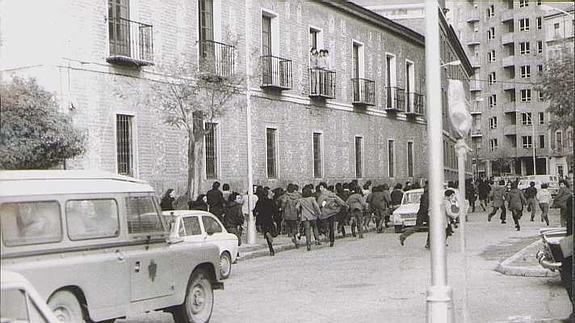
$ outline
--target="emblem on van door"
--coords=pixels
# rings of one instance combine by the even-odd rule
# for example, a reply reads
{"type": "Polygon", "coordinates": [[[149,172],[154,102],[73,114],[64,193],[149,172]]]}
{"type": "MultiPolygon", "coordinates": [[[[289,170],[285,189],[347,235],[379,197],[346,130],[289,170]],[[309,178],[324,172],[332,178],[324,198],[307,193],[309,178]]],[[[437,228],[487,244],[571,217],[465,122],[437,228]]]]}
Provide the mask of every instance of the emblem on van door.
{"type": "Polygon", "coordinates": [[[157,264],[152,260],[149,265],[148,267],[148,271],[149,277],[151,280],[152,281],[154,281],[156,276],[157,268],[157,264]]]}

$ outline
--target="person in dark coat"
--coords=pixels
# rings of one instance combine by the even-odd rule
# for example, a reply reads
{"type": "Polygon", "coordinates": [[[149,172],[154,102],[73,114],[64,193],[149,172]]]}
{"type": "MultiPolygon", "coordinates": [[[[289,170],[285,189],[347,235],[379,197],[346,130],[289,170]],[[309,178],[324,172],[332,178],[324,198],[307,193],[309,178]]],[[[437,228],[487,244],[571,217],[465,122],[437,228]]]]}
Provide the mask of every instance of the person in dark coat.
{"type": "Polygon", "coordinates": [[[478,196],[480,201],[479,203],[483,210],[483,211],[487,211],[488,199],[491,189],[491,187],[487,180],[481,180],[478,186],[478,196]]]}
{"type": "Polygon", "coordinates": [[[320,193],[317,199],[317,203],[320,207],[321,211],[319,218],[321,221],[327,225],[326,229],[329,236],[330,247],[334,247],[335,237],[335,231],[336,229],[335,224],[336,216],[341,210],[347,206],[345,202],[334,193],[328,190],[326,182],[322,182],[318,185],[319,187],[320,193]]]}
{"type": "Polygon", "coordinates": [[[500,214],[501,223],[504,224],[506,223],[506,218],[505,197],[507,190],[504,180],[500,180],[499,185],[492,190],[489,194],[489,196],[493,201],[493,208],[492,212],[488,216],[488,222],[490,222],[492,217],[494,216],[499,208],[501,209],[501,216],[500,214]]]}
{"type": "MultiPolygon", "coordinates": [[[[561,280],[566,290],[572,305],[572,312],[566,322],[575,322],[575,306],[573,294],[573,253],[569,256],[563,258],[560,273],[561,280]]],[[[566,222],[567,227],[566,230],[566,237],[563,239],[573,239],[573,222],[575,214],[573,208],[574,198],[572,194],[566,202],[566,209],[567,213],[566,222]]]]}
{"type": "Polygon", "coordinates": [[[223,194],[219,189],[220,183],[216,181],[212,184],[212,189],[208,191],[206,195],[207,197],[208,210],[213,214],[221,221],[223,222],[225,200],[224,199],[223,194]]]}
{"type": "Polygon", "coordinates": [[[533,182],[530,182],[530,186],[525,190],[525,197],[527,201],[528,208],[527,212],[531,212],[531,222],[534,222],[536,211],[537,202],[536,197],[537,193],[537,189],[535,186],[535,182],[531,181],[533,182]]]}
{"type": "Polygon", "coordinates": [[[189,209],[192,210],[199,210],[208,211],[208,207],[206,195],[204,194],[200,194],[197,198],[196,200],[192,201],[189,202],[189,209]]]}
{"type": "Polygon", "coordinates": [[[244,217],[242,210],[242,196],[235,192],[232,192],[229,196],[228,201],[226,204],[225,215],[223,224],[226,229],[229,233],[235,234],[238,238],[238,246],[242,245],[241,244],[241,238],[243,230],[244,217]]]}
{"type": "MultiPolygon", "coordinates": [[[[403,246],[405,241],[408,237],[416,232],[429,232],[429,225],[428,227],[429,220],[429,198],[428,185],[426,181],[423,193],[420,198],[420,202],[419,207],[417,214],[416,221],[416,226],[408,228],[399,236],[401,246],[403,246]]],[[[429,234],[428,234],[426,243],[425,248],[429,248],[429,234]]]]}
{"type": "Polygon", "coordinates": [[[254,210],[254,213],[259,222],[263,234],[267,242],[271,257],[275,255],[275,251],[273,248],[273,235],[275,230],[274,223],[274,214],[277,210],[273,200],[269,196],[269,189],[264,187],[263,191],[259,197],[254,210]]]}
{"type": "Polygon", "coordinates": [[[566,223],[567,216],[572,216],[567,212],[567,208],[566,204],[569,199],[573,197],[573,195],[569,188],[569,183],[565,180],[559,180],[559,190],[553,201],[553,206],[551,207],[556,207],[560,208],[560,225],[565,227],[566,223]]]}
{"type": "MultiPolygon", "coordinates": [[[[350,218],[349,217],[349,213],[347,208],[341,208],[338,214],[336,219],[338,224],[338,233],[342,233],[342,237],[346,237],[345,227],[349,222],[350,218]]],[[[348,183],[343,183],[340,190],[336,193],[338,197],[344,201],[346,201],[350,194],[349,185],[348,183]]],[[[337,190],[337,184],[335,189],[337,190]]]]}
{"type": "Polygon", "coordinates": [[[165,211],[174,210],[175,194],[174,189],[170,188],[165,193],[162,197],[161,199],[160,206],[162,211],[165,211]]]}
{"type": "Polygon", "coordinates": [[[513,218],[515,225],[516,230],[520,232],[520,227],[519,220],[522,216],[523,206],[527,204],[527,202],[522,191],[517,188],[517,182],[512,182],[510,191],[506,193],[505,199],[508,204],[508,208],[512,213],[513,218]]]}
{"type": "Polygon", "coordinates": [[[475,212],[475,208],[476,194],[475,186],[471,178],[466,180],[465,191],[466,198],[469,202],[469,204],[471,208],[471,212],[475,212]]]}

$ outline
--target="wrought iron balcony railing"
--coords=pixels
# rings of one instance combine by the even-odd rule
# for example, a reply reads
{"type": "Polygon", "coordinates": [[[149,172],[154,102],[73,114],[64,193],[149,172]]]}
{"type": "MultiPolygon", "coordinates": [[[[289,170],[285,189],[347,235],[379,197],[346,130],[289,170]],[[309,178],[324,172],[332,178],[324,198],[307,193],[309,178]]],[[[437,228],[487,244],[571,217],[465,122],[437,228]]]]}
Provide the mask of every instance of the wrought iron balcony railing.
{"type": "Polygon", "coordinates": [[[390,112],[405,112],[405,91],[403,88],[395,87],[386,87],[386,110],[390,112]]]}
{"type": "Polygon", "coordinates": [[[354,104],[367,106],[370,105],[375,105],[375,82],[372,80],[361,78],[354,78],[350,81],[352,82],[353,99],[352,103],[354,104]]]}
{"type": "Polygon", "coordinates": [[[287,59],[270,55],[261,56],[262,78],[262,88],[271,88],[283,90],[290,89],[293,87],[292,61],[287,59]]]}
{"type": "Polygon", "coordinates": [[[424,96],[418,93],[414,92],[408,92],[407,95],[406,114],[411,115],[424,115],[424,96]]]}
{"type": "Polygon", "coordinates": [[[235,47],[233,46],[211,40],[201,40],[199,43],[199,64],[200,76],[212,79],[218,79],[230,77],[234,73],[235,57],[235,47]]]}
{"type": "Polygon", "coordinates": [[[313,98],[328,98],[333,99],[335,98],[336,84],[336,72],[325,69],[317,68],[309,68],[310,78],[310,92],[309,96],[313,98]]]}
{"type": "Polygon", "coordinates": [[[109,35],[110,55],[106,60],[110,63],[133,65],[142,66],[149,65],[153,65],[153,26],[137,22],[122,18],[111,18],[109,21],[109,35]]]}

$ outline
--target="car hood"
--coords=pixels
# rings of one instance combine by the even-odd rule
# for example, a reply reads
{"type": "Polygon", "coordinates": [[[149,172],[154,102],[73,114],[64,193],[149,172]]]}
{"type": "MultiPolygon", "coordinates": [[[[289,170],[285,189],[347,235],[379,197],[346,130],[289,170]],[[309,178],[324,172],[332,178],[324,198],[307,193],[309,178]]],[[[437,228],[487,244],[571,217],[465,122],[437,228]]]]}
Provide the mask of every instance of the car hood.
{"type": "Polygon", "coordinates": [[[415,203],[411,204],[404,204],[398,207],[393,213],[394,214],[400,214],[417,213],[417,212],[419,208],[419,204],[415,203]]]}

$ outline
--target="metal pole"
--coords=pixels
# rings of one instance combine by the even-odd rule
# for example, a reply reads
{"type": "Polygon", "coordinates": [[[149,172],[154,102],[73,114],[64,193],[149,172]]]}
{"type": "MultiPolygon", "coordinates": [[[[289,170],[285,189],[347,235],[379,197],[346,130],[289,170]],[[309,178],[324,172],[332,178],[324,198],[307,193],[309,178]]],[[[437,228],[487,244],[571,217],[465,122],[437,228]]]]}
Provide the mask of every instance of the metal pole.
{"type": "Polygon", "coordinates": [[[438,0],[425,0],[425,23],[426,27],[425,48],[426,80],[426,93],[429,104],[427,108],[427,135],[429,142],[429,166],[428,170],[429,176],[429,201],[431,210],[430,219],[431,278],[431,285],[427,291],[427,322],[452,322],[452,290],[447,285],[447,264],[445,250],[445,217],[442,207],[442,197],[444,177],[443,170],[443,149],[442,140],[443,136],[441,87],[440,54],[439,9],[438,0]]]}
{"type": "Polygon", "coordinates": [[[248,204],[248,213],[247,244],[255,244],[256,240],[256,229],[254,216],[252,212],[253,206],[253,194],[252,190],[253,184],[252,155],[252,144],[251,139],[252,135],[251,112],[250,72],[251,72],[250,65],[249,39],[250,31],[249,9],[251,2],[250,0],[246,0],[245,3],[245,60],[246,82],[246,109],[247,155],[247,168],[248,186],[247,190],[248,204]]]}
{"type": "Polygon", "coordinates": [[[458,160],[458,176],[459,186],[458,184],[459,194],[458,199],[460,203],[460,221],[459,225],[461,253],[462,257],[463,283],[462,287],[463,299],[462,309],[463,315],[463,323],[468,322],[468,301],[467,278],[467,264],[466,251],[465,228],[467,220],[467,213],[468,209],[465,200],[465,163],[467,151],[470,150],[463,139],[458,139],[455,147],[458,160]]]}
{"type": "Polygon", "coordinates": [[[537,175],[536,166],[536,150],[535,145],[536,141],[535,134],[535,123],[529,113],[528,115],[532,123],[532,146],[533,170],[533,174],[536,175],[537,175]]]}

